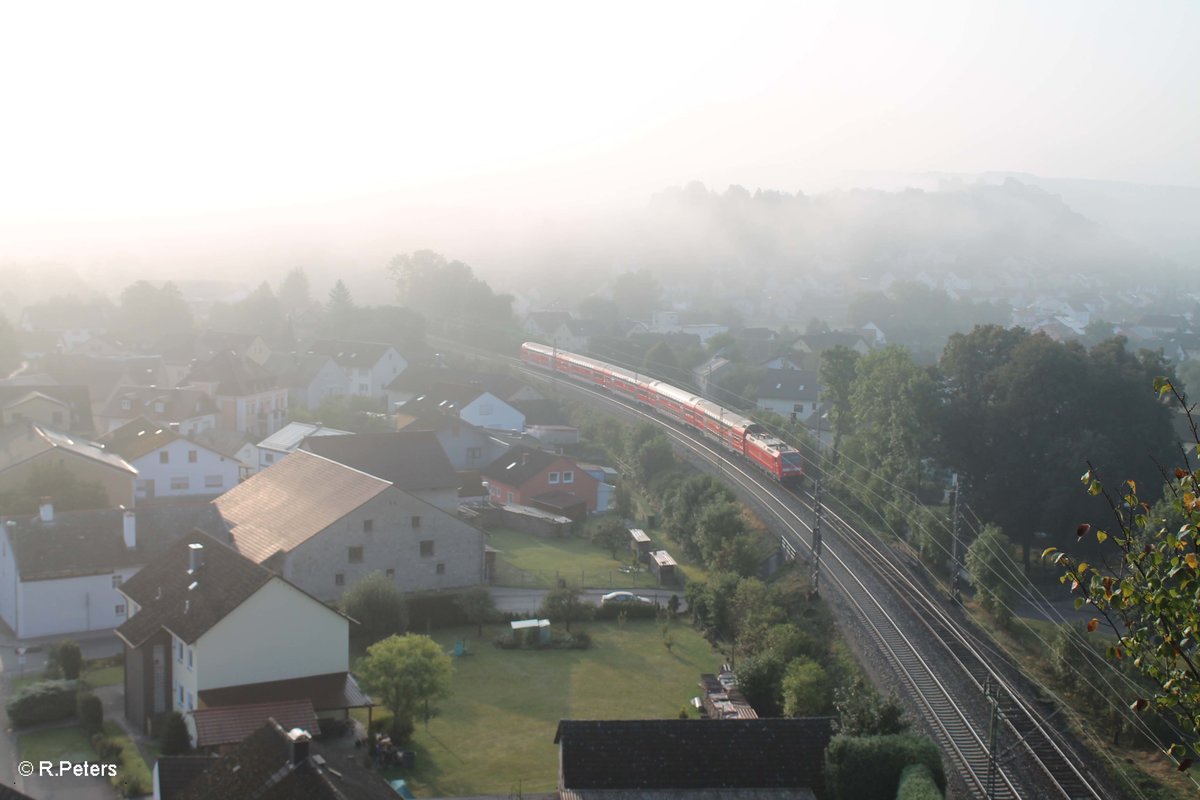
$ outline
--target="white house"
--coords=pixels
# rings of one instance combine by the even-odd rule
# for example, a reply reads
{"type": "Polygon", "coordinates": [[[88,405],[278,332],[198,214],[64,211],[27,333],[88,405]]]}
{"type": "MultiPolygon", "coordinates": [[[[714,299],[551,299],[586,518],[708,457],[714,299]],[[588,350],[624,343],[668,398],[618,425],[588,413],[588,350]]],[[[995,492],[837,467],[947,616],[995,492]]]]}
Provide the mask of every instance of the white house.
{"type": "Polygon", "coordinates": [[[96,424],[99,431],[105,433],[112,431],[131,421],[140,417],[170,428],[181,435],[189,436],[217,427],[218,409],[212,398],[199,389],[173,389],[161,387],[125,385],[118,387],[96,414],[96,424]]]}
{"type": "Polygon", "coordinates": [[[472,425],[485,429],[522,432],[525,426],[525,415],[495,395],[477,386],[439,383],[433,385],[428,392],[418,395],[404,404],[400,409],[404,414],[417,417],[433,412],[440,412],[454,415],[472,425]]]}
{"type": "Polygon", "coordinates": [[[393,346],[383,343],[325,339],[314,342],[308,349],[308,353],[329,356],[346,375],[348,395],[376,398],[382,401],[386,399],[386,387],[407,368],[408,362],[393,346]]]}
{"type": "Polygon", "coordinates": [[[106,450],[122,457],[138,471],[135,487],[135,497],[138,501],[162,497],[215,496],[237,485],[241,477],[240,463],[236,459],[191,439],[179,435],[167,428],[143,418],[138,418],[107,434],[99,440],[106,450]]]}
{"type": "Polygon", "coordinates": [[[819,399],[819,374],[814,370],[768,369],[760,382],[756,397],[756,408],[771,411],[781,416],[803,422],[816,413],[819,399]]]}
{"type": "Polygon", "coordinates": [[[307,437],[344,436],[353,435],[352,432],[322,426],[318,423],[307,423],[293,421],[257,444],[258,463],[257,470],[264,470],[300,447],[307,437]]]}
{"type": "Polygon", "coordinates": [[[52,504],[43,504],[40,514],[6,518],[0,534],[0,616],[20,639],[108,630],[122,624],[127,616],[127,603],[118,588],[174,539],[195,528],[220,529],[220,519],[211,504],[193,502],[142,507],[135,510],[105,509],[56,513],[52,504]]]}
{"type": "Polygon", "coordinates": [[[194,737],[195,725],[191,712],[200,707],[236,706],[245,701],[310,700],[318,714],[344,716],[349,708],[370,704],[349,674],[349,620],[266,568],[242,556],[216,539],[195,531],[180,539],[121,587],[130,609],[129,619],[116,630],[125,647],[125,714],[140,729],[148,731],[155,717],[172,710],[184,714],[194,737]]]}

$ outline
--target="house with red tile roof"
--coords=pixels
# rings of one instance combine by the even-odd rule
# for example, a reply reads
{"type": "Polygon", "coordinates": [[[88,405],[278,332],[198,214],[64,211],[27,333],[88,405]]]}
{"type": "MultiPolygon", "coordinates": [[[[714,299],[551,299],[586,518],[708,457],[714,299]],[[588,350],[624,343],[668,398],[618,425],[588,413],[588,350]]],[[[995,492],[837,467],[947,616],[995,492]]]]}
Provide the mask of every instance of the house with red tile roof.
{"type": "Polygon", "coordinates": [[[599,481],[581,468],[577,462],[567,457],[519,445],[512,448],[482,470],[482,476],[487,483],[491,502],[502,505],[524,505],[546,508],[562,514],[564,498],[574,497],[583,502],[588,513],[605,510],[598,507],[599,481]]]}

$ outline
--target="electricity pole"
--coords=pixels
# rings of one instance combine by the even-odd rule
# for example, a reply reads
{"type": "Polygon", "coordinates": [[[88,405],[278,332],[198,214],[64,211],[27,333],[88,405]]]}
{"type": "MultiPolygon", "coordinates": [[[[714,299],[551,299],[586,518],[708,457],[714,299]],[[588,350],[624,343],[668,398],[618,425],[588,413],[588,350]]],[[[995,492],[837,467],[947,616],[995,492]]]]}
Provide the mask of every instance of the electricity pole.
{"type": "Polygon", "coordinates": [[[960,578],[962,567],[962,548],[960,538],[960,498],[963,479],[961,474],[956,473],[954,479],[954,495],[952,511],[952,534],[953,538],[952,551],[952,572],[951,591],[952,597],[956,603],[961,603],[960,578]]]}

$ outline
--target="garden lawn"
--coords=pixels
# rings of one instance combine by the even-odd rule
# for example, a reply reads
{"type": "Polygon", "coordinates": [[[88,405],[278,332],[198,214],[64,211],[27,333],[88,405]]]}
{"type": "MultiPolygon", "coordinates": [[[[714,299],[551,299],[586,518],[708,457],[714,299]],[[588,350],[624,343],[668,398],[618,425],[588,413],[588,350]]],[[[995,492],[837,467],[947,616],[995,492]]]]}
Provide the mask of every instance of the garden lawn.
{"type": "MultiPolygon", "coordinates": [[[[633,553],[626,548],[617,549],[617,559],[610,558],[610,551],[580,537],[546,538],[523,532],[501,529],[489,533],[488,544],[499,551],[498,585],[552,588],[559,576],[572,586],[588,588],[622,589],[658,587],[657,579],[644,564],[638,573],[620,572],[621,568],[629,565],[633,553]],[[525,571],[522,576],[517,570],[525,571]]],[[[664,537],[650,532],[656,549],[669,549],[688,579],[703,579],[705,573],[682,558],[664,537]]]]}
{"type": "Polygon", "coordinates": [[[551,792],[556,788],[558,759],[554,736],[560,719],[622,719],[677,718],[698,692],[699,673],[715,671],[721,658],[683,619],[669,624],[674,643],[670,652],[664,647],[660,622],[644,620],[628,622],[623,629],[615,622],[574,623],[571,631],[584,630],[594,639],[590,650],[500,650],[491,643],[498,636],[510,636],[509,627],[485,626],[485,636],[477,639],[473,626],[439,631],[434,637],[449,653],[456,639],[465,639],[470,654],[456,659],[451,695],[440,704],[440,714],[430,721],[428,731],[419,723],[410,748],[416,751],[417,766],[411,775],[387,773],[406,777],[419,796],[506,795],[519,786],[525,792],[551,792]]]}

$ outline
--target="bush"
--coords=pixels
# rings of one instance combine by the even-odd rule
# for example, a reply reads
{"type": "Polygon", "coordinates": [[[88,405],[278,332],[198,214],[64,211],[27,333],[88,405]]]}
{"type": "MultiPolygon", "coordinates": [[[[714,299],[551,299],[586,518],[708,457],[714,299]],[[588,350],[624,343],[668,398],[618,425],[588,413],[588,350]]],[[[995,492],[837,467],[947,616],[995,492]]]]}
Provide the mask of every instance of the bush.
{"type": "Polygon", "coordinates": [[[905,768],[901,774],[896,800],[942,800],[944,795],[937,787],[932,773],[925,764],[912,764],[905,768]]]}
{"type": "Polygon", "coordinates": [[[592,642],[590,636],[585,632],[579,631],[571,635],[571,648],[576,649],[585,650],[590,648],[592,642]]]}
{"type": "Polygon", "coordinates": [[[627,619],[657,619],[659,608],[654,605],[639,603],[612,603],[599,606],[596,610],[594,618],[598,620],[616,620],[619,614],[624,611],[627,619]]]}
{"type": "Polygon", "coordinates": [[[124,749],[120,743],[108,738],[102,733],[95,733],[91,738],[91,745],[101,761],[110,763],[118,761],[124,749]]]}
{"type": "Polygon", "coordinates": [[[62,671],[63,677],[68,680],[77,680],[80,676],[83,664],[82,650],[78,644],[70,640],[64,640],[55,647],[58,663],[62,671]]]}
{"type": "Polygon", "coordinates": [[[21,727],[70,718],[76,714],[77,696],[79,685],[77,681],[57,680],[37,682],[26,687],[13,696],[5,706],[13,726],[21,727]]]}
{"type": "Polygon", "coordinates": [[[863,737],[834,736],[826,752],[826,785],[828,796],[834,800],[894,800],[904,768],[913,764],[923,764],[929,768],[939,789],[944,791],[945,782],[940,753],[931,739],[911,734],[863,737]]]}
{"type": "Polygon", "coordinates": [[[392,581],[379,572],[373,572],[353,585],[343,596],[341,601],[342,611],[360,623],[355,635],[372,643],[404,631],[407,625],[407,609],[403,593],[392,581]]]}
{"type": "Polygon", "coordinates": [[[84,730],[89,733],[94,733],[102,730],[104,718],[103,706],[101,700],[92,693],[79,694],[77,702],[77,712],[84,730]]]}
{"type": "Polygon", "coordinates": [[[192,748],[190,736],[185,720],[179,712],[171,712],[167,717],[163,730],[161,740],[161,751],[163,755],[184,755],[189,753],[192,748]]]}

